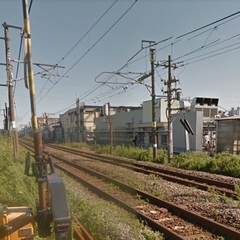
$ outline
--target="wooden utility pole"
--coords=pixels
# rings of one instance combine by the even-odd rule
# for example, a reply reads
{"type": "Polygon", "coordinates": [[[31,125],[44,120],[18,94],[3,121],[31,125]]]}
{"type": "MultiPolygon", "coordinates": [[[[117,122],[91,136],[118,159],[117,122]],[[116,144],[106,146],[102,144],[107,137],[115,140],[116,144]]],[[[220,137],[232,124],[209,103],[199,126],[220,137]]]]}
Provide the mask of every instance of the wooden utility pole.
{"type": "Polygon", "coordinates": [[[18,146],[18,132],[17,132],[15,119],[14,110],[13,90],[13,86],[12,75],[13,77],[12,71],[12,67],[10,53],[10,41],[8,29],[8,24],[5,22],[2,24],[4,28],[5,39],[6,59],[7,80],[8,91],[9,105],[9,130],[10,135],[12,133],[13,140],[13,144],[14,154],[16,157],[19,153],[18,146]]]}

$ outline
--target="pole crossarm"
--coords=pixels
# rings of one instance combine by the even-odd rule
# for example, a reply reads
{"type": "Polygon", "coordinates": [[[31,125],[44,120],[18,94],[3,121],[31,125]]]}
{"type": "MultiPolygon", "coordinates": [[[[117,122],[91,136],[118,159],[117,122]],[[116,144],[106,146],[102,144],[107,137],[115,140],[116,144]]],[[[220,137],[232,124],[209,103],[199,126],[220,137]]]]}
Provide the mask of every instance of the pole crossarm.
{"type": "Polygon", "coordinates": [[[5,22],[1,25],[5,28],[9,28],[20,29],[18,30],[23,31],[22,27],[14,26],[15,25],[10,25],[5,22]]]}
{"type": "MultiPolygon", "coordinates": [[[[53,77],[69,77],[67,76],[62,76],[58,74],[51,73],[50,71],[55,69],[58,68],[65,68],[65,66],[61,66],[57,64],[52,64],[36,63],[32,63],[32,65],[35,65],[42,69],[43,69],[43,71],[35,73],[34,72],[34,76],[35,76],[39,74],[43,76],[40,77],[52,76],[53,77]],[[50,67],[49,69],[43,68],[45,67],[50,67]]],[[[23,63],[23,64],[26,62],[18,60],[12,60],[14,59],[10,60],[15,63],[23,63]]],[[[12,80],[14,81],[20,81],[25,79],[25,77],[21,78],[15,79],[12,80]]]]}
{"type": "MultiPolygon", "coordinates": [[[[63,66],[61,66],[57,64],[50,64],[38,63],[34,63],[33,61],[32,65],[36,65],[40,67],[43,66],[51,67],[58,68],[66,68],[63,66]]],[[[12,59],[11,61],[13,62],[20,63],[24,63],[24,61],[16,60],[12,59]]]]}

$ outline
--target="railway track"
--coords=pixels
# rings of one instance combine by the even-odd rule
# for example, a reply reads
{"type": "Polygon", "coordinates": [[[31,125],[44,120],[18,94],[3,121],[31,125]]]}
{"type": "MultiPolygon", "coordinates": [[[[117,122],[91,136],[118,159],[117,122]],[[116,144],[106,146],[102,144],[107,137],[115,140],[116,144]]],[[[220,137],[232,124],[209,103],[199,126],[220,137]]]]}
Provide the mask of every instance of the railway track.
{"type": "Polygon", "coordinates": [[[81,223],[78,219],[74,219],[74,221],[77,225],[78,226],[73,228],[74,231],[74,235],[75,239],[80,240],[94,240],[94,239],[87,230],[81,223]]]}
{"type": "Polygon", "coordinates": [[[224,239],[240,239],[240,232],[232,228],[216,222],[210,219],[201,216],[171,203],[160,199],[147,193],[134,188],[96,172],[88,168],[79,165],[66,159],[60,158],[62,157],[52,155],[56,167],[63,171],[67,172],[68,174],[76,179],[93,191],[103,197],[116,203],[128,211],[133,213],[142,219],[145,219],[152,228],[164,233],[167,239],[218,239],[217,235],[223,235],[228,237],[224,239]],[[95,186],[97,184],[89,184],[93,182],[93,178],[98,178],[97,185],[99,185],[99,179],[103,179],[107,183],[111,182],[112,183],[129,194],[136,195],[137,194],[144,199],[148,199],[149,204],[140,205],[132,207],[115,197],[103,190],[102,190],[95,186]]]}
{"type": "MultiPolygon", "coordinates": [[[[76,240],[94,240],[94,239],[88,231],[83,225],[76,217],[74,220],[75,226],[73,228],[73,233],[76,240]]],[[[20,140],[19,143],[23,146],[30,151],[34,152],[34,149],[30,142],[28,142],[20,140]]]]}
{"type": "Polygon", "coordinates": [[[235,192],[235,184],[219,181],[213,179],[209,179],[209,178],[190,175],[189,174],[174,170],[164,168],[160,166],[156,167],[157,166],[152,166],[132,160],[125,160],[127,159],[111,156],[102,155],[91,153],[87,153],[83,151],[69,148],[68,147],[58,146],[54,144],[48,144],[49,147],[66,152],[80,156],[86,157],[103,162],[119,166],[133,170],[139,172],[146,174],[153,174],[158,176],[169,181],[170,181],[188,186],[194,186],[199,189],[206,191],[210,188],[215,190],[215,191],[225,195],[232,198],[237,199],[237,196],[235,192]]]}

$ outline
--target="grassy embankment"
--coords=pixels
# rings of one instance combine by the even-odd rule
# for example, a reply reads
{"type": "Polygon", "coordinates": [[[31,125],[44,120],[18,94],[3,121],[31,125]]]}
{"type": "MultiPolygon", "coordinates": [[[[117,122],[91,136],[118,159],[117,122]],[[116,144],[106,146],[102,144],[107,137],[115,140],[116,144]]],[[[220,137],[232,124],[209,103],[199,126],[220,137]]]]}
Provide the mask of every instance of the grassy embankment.
{"type": "MultiPolygon", "coordinates": [[[[70,178],[63,173],[59,173],[60,177],[64,179],[67,191],[68,202],[70,206],[72,217],[76,217],[80,219],[93,235],[94,239],[99,240],[121,239],[120,237],[122,233],[121,228],[116,227],[120,222],[129,227],[132,237],[131,239],[137,239],[140,233],[148,240],[161,240],[162,238],[161,234],[157,232],[153,232],[143,228],[143,225],[134,216],[125,213],[112,203],[102,200],[90,204],[82,195],[78,185],[70,178]],[[107,208],[110,211],[106,211],[107,208]]],[[[31,207],[35,216],[36,216],[36,208],[35,201],[38,197],[38,193],[37,184],[34,177],[25,176],[24,173],[25,160],[27,151],[20,147],[20,153],[18,157],[14,158],[13,151],[13,146],[12,139],[6,134],[0,132],[0,210],[3,205],[12,206],[27,206],[31,207]]],[[[45,240],[55,239],[53,233],[51,237],[43,238],[37,237],[37,228],[35,224],[35,233],[34,240],[46,239],[45,240]]]]}
{"type": "MultiPolygon", "coordinates": [[[[34,213],[36,215],[35,200],[38,196],[37,184],[34,177],[29,177],[24,175],[24,171],[25,159],[27,151],[20,148],[20,154],[15,160],[13,156],[12,140],[6,135],[0,134],[0,209],[2,205],[15,206],[21,206],[23,205],[32,207],[34,213]]],[[[114,155],[130,158],[138,160],[154,162],[180,168],[192,170],[203,171],[235,177],[240,177],[240,155],[226,153],[216,154],[211,158],[205,153],[199,153],[195,152],[183,153],[174,157],[172,163],[168,163],[167,158],[167,152],[163,150],[158,150],[157,158],[153,161],[152,152],[152,148],[145,150],[140,148],[117,146],[114,149],[114,155]]],[[[77,217],[81,216],[82,220],[86,219],[86,225],[93,234],[96,239],[105,240],[112,239],[113,234],[116,240],[118,237],[117,229],[114,228],[114,223],[107,220],[102,222],[102,213],[103,209],[111,209],[116,208],[117,213],[117,207],[103,201],[96,203],[93,207],[86,199],[81,198],[81,194],[77,195],[75,190],[67,187],[74,185],[71,179],[63,174],[59,175],[66,181],[67,193],[70,207],[73,217],[77,217]]],[[[101,153],[110,154],[110,146],[90,145],[79,143],[64,143],[67,145],[92,151],[101,153]]],[[[117,221],[123,221],[127,224],[131,224],[135,230],[137,235],[142,227],[134,217],[127,217],[120,212],[117,221]]],[[[151,232],[144,230],[143,235],[148,239],[161,239],[160,234],[151,232]]],[[[106,219],[111,218],[111,210],[108,217],[106,213],[106,219]]],[[[240,192],[236,185],[236,192],[240,192]]],[[[45,239],[54,239],[53,236],[45,239]]],[[[34,239],[42,239],[36,236],[34,239]]]]}

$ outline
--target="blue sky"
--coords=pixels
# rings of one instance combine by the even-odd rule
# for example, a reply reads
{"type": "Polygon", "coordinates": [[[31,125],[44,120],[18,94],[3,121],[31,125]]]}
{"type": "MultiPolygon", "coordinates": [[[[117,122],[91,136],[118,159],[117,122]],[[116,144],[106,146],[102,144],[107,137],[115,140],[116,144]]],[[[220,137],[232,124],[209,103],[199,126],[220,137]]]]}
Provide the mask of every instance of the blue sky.
{"type": "MultiPolygon", "coordinates": [[[[156,60],[160,62],[167,60],[169,54],[178,67],[171,74],[179,79],[180,83],[177,87],[182,89],[182,98],[205,97],[219,98],[220,109],[228,109],[240,106],[240,63],[239,59],[240,53],[240,13],[188,35],[178,38],[180,36],[202,27],[240,11],[240,0],[137,0],[65,0],[33,0],[30,15],[32,50],[32,59],[34,63],[57,64],[64,67],[52,72],[63,77],[45,77],[37,73],[42,72],[41,68],[34,66],[37,109],[37,115],[41,117],[43,113],[51,113],[51,116],[57,116],[70,108],[74,107],[77,98],[89,105],[102,105],[108,102],[113,106],[124,105],[139,106],[142,102],[151,99],[149,89],[143,85],[130,84],[143,73],[150,71],[149,50],[146,43],[141,51],[142,40],[148,40],[158,42],[164,39],[172,38],[156,45],[156,60]],[[127,78],[103,72],[115,72],[120,70],[127,78]],[[129,74],[130,71],[139,74],[129,74]],[[137,56],[131,58],[138,52],[137,56]]],[[[31,114],[29,92],[24,86],[24,82],[19,79],[14,87],[15,114],[18,126],[29,123],[31,114]]],[[[1,23],[6,22],[11,25],[23,27],[22,0],[0,0],[0,15],[1,23]]],[[[14,61],[18,59],[20,43],[20,31],[15,29],[9,29],[11,49],[11,57],[14,61]]],[[[162,95],[161,89],[165,87],[160,79],[167,79],[167,69],[160,67],[155,70],[156,88],[156,95],[162,95]]],[[[6,87],[0,87],[0,109],[4,109],[4,105],[8,100],[6,87]]],[[[19,64],[19,69],[17,75],[17,63],[13,62],[13,73],[14,79],[23,77],[23,64],[19,64]]],[[[0,63],[5,63],[5,48],[4,41],[0,40],[0,63]]],[[[6,70],[4,66],[0,66],[0,84],[6,84],[6,70]]],[[[0,111],[0,128],[2,128],[3,115],[0,111]]],[[[144,82],[150,85],[152,79],[148,78],[144,82]]],[[[2,36],[5,34],[2,26],[2,36]]]]}

